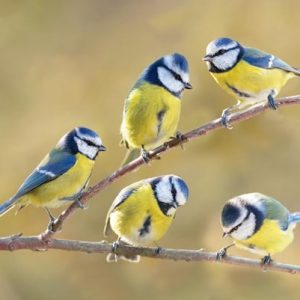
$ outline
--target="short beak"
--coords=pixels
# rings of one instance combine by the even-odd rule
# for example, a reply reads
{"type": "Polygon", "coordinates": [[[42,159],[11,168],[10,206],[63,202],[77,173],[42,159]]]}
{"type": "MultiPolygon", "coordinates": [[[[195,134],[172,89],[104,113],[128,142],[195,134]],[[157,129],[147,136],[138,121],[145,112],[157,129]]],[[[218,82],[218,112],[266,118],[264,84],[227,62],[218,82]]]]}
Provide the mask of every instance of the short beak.
{"type": "Polygon", "coordinates": [[[205,61],[210,62],[212,58],[212,56],[210,55],[206,55],[203,57],[203,61],[205,61]]]}
{"type": "Polygon", "coordinates": [[[192,85],[188,82],[184,83],[185,90],[186,89],[192,89],[192,85]]]}
{"type": "Polygon", "coordinates": [[[99,147],[99,151],[106,151],[107,149],[104,145],[100,145],[99,147]]]}
{"type": "Polygon", "coordinates": [[[228,235],[228,233],[224,232],[222,236],[222,238],[226,238],[228,235]]]}

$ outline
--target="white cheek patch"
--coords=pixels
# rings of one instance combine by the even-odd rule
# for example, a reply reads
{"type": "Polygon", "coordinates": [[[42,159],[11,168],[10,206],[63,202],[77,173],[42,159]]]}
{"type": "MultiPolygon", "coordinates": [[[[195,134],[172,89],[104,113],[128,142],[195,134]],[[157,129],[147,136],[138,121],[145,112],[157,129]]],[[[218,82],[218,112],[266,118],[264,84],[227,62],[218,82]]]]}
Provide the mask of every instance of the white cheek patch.
{"type": "Polygon", "coordinates": [[[238,227],[238,229],[232,232],[231,235],[234,239],[240,240],[244,240],[250,237],[254,234],[255,230],[256,221],[255,216],[253,213],[250,213],[249,217],[238,227]]]}
{"type": "Polygon", "coordinates": [[[91,159],[93,159],[95,158],[97,154],[99,149],[98,148],[94,146],[90,146],[88,145],[82,140],[75,136],[74,138],[76,143],[78,147],[79,152],[91,159]]]}
{"type": "Polygon", "coordinates": [[[180,93],[184,88],[184,84],[180,81],[175,79],[172,73],[165,68],[163,67],[158,67],[157,72],[158,70],[158,77],[162,84],[170,91],[177,94],[178,93],[180,93]]]}
{"type": "Polygon", "coordinates": [[[171,186],[169,181],[169,177],[167,176],[163,177],[162,178],[158,184],[156,186],[156,191],[157,197],[160,202],[169,203],[170,205],[173,201],[173,198],[171,190],[171,186]]]}
{"type": "Polygon", "coordinates": [[[234,66],[237,61],[237,59],[240,51],[237,47],[237,49],[230,50],[227,52],[223,54],[212,58],[212,62],[217,68],[221,70],[225,70],[229,69],[234,66]]]}
{"type": "Polygon", "coordinates": [[[167,216],[171,216],[175,215],[176,209],[177,208],[171,207],[170,207],[166,213],[167,216]]]}

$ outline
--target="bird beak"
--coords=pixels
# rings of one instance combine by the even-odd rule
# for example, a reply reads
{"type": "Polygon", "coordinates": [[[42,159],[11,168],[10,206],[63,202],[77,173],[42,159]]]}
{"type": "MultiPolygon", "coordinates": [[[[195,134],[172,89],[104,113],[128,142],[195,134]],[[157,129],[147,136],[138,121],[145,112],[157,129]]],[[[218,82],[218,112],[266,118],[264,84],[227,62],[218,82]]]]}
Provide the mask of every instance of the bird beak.
{"type": "Polygon", "coordinates": [[[206,55],[203,57],[203,61],[210,62],[212,60],[212,56],[210,55],[206,55]]]}
{"type": "Polygon", "coordinates": [[[106,151],[107,149],[104,145],[100,145],[99,147],[99,151],[106,151]]]}
{"type": "Polygon", "coordinates": [[[225,232],[224,232],[222,236],[222,238],[226,238],[229,234],[225,232]]]}
{"type": "Polygon", "coordinates": [[[188,82],[184,83],[185,90],[186,89],[192,89],[192,85],[188,82]]]}

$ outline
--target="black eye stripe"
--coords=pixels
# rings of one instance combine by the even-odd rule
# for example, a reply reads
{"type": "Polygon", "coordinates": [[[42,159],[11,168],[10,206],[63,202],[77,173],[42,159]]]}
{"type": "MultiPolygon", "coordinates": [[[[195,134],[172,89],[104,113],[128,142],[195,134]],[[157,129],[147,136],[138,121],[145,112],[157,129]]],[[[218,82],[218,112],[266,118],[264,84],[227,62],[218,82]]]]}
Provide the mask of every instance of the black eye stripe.
{"type": "Polygon", "coordinates": [[[177,73],[172,70],[166,66],[163,67],[170,72],[174,77],[175,79],[181,82],[183,82],[183,80],[180,74],[177,73]]]}
{"type": "Polygon", "coordinates": [[[83,139],[83,140],[88,146],[92,146],[96,147],[96,146],[93,142],[89,140],[83,139]]]}
{"type": "Polygon", "coordinates": [[[236,46],[228,49],[221,49],[217,51],[217,52],[212,55],[212,57],[216,57],[222,55],[227,52],[233,50],[240,48],[238,47],[240,46],[236,46]]]}

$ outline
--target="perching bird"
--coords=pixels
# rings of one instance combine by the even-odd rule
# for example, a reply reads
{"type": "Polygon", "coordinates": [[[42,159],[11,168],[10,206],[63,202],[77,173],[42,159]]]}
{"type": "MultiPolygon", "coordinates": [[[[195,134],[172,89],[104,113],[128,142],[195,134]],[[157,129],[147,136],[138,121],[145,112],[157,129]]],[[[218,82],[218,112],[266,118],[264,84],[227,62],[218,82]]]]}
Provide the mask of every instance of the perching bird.
{"type": "Polygon", "coordinates": [[[268,196],[258,193],[250,193],[235,197],[226,202],[221,215],[221,222],[225,236],[232,236],[235,245],[257,254],[264,255],[263,262],[267,265],[271,260],[271,255],[283,251],[293,240],[293,233],[296,223],[300,221],[300,213],[291,213],[278,201],[268,196]]]}
{"type": "Polygon", "coordinates": [[[153,62],[141,75],[131,90],[125,102],[121,127],[122,141],[129,150],[122,164],[128,163],[139,156],[140,152],[147,161],[147,151],[159,146],[177,134],[177,128],[180,116],[181,106],[181,96],[184,89],[191,89],[192,87],[189,81],[189,72],[188,63],[185,57],[176,53],[175,54],[167,55],[153,62]]]}
{"type": "Polygon", "coordinates": [[[97,133],[87,128],[77,127],[63,136],[53,150],[50,151],[33,172],[28,176],[15,195],[0,206],[0,216],[16,205],[25,206],[30,204],[45,207],[51,218],[53,218],[47,208],[56,207],[71,201],[76,201],[80,204],[79,200],[87,185],[90,178],[96,157],[99,151],[105,151],[106,149],[97,133]]]}
{"type": "MultiPolygon", "coordinates": [[[[119,242],[136,246],[144,246],[157,241],[164,236],[172,222],[177,208],[185,204],[188,198],[189,193],[187,184],[180,177],[173,175],[167,175],[158,177],[145,179],[125,187],[118,195],[112,204],[107,215],[104,231],[104,235],[107,236],[111,229],[118,235],[117,246],[119,242]]],[[[140,256],[126,257],[120,256],[120,258],[135,262],[139,261],[140,256]]],[[[107,255],[107,261],[117,261],[118,256],[114,253],[107,255]]]]}
{"type": "Polygon", "coordinates": [[[236,41],[228,38],[219,38],[208,44],[203,60],[207,62],[210,73],[220,86],[238,101],[236,105],[230,107],[224,110],[222,114],[222,122],[225,127],[228,127],[228,114],[242,110],[252,105],[268,101],[271,108],[276,109],[277,107],[274,97],[279,93],[281,89],[289,79],[295,76],[300,76],[300,70],[292,67],[280,59],[272,55],[257,49],[244,47],[236,41]]]}

